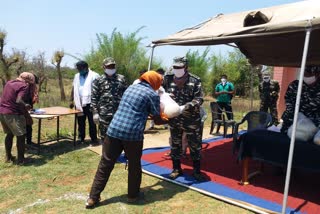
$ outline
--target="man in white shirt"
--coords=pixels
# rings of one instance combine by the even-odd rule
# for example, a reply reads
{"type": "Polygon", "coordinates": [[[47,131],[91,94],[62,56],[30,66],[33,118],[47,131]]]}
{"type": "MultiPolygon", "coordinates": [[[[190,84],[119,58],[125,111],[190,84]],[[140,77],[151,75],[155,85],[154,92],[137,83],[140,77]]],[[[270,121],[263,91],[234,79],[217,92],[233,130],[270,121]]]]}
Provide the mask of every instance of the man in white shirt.
{"type": "Polygon", "coordinates": [[[75,64],[78,72],[75,76],[73,82],[73,86],[71,95],[71,99],[72,103],[70,104],[70,108],[73,108],[75,106],[76,109],[81,111],[82,113],[78,114],[78,134],[80,143],[84,143],[85,138],[86,134],[85,132],[86,128],[86,120],[88,117],[89,127],[89,133],[91,140],[91,144],[93,145],[97,144],[97,129],[96,125],[93,120],[93,114],[90,109],[91,100],[91,96],[92,82],[99,76],[96,72],[92,71],[88,68],[88,63],[84,61],[80,61],[75,64]]]}

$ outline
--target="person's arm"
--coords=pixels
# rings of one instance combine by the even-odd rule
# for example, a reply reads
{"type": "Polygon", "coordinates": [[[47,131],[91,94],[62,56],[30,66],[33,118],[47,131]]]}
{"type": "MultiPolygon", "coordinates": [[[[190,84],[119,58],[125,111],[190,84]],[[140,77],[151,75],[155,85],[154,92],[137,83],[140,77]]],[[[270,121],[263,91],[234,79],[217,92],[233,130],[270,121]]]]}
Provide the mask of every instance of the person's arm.
{"type": "Polygon", "coordinates": [[[202,105],[203,101],[203,91],[201,83],[201,80],[198,80],[195,85],[194,88],[194,99],[193,97],[192,103],[193,103],[199,106],[202,105]]]}
{"type": "Polygon", "coordinates": [[[98,113],[98,108],[100,97],[101,96],[100,93],[100,87],[98,79],[95,79],[92,84],[91,97],[91,105],[90,105],[92,113],[94,114],[98,113]]]}
{"type": "Polygon", "coordinates": [[[150,100],[150,110],[149,114],[151,115],[151,119],[153,120],[156,125],[160,125],[165,124],[169,121],[167,120],[165,120],[161,117],[160,112],[160,98],[158,94],[157,94],[153,96],[152,97],[150,100]]]}
{"type": "Polygon", "coordinates": [[[222,94],[225,94],[227,92],[221,91],[219,89],[219,84],[217,84],[215,88],[215,95],[218,96],[222,94]]]}
{"type": "Polygon", "coordinates": [[[228,85],[229,83],[229,91],[227,93],[231,95],[234,95],[234,85],[233,84],[229,82],[228,85]]]}
{"type": "Polygon", "coordinates": [[[289,85],[285,95],[285,98],[286,108],[282,116],[283,124],[281,130],[281,132],[286,133],[289,127],[292,125],[293,121],[295,106],[295,102],[297,90],[297,84],[293,82],[289,85]]]}
{"type": "Polygon", "coordinates": [[[263,83],[259,83],[258,87],[259,95],[260,99],[263,100],[264,99],[263,92],[263,83]]]}
{"type": "Polygon", "coordinates": [[[21,105],[24,106],[24,107],[26,110],[27,111],[31,110],[31,105],[26,103],[25,101],[24,103],[23,96],[19,95],[18,94],[16,101],[16,103],[21,105]]]}
{"type": "Polygon", "coordinates": [[[280,86],[278,81],[275,81],[275,91],[277,95],[279,94],[280,90],[280,86]]]}

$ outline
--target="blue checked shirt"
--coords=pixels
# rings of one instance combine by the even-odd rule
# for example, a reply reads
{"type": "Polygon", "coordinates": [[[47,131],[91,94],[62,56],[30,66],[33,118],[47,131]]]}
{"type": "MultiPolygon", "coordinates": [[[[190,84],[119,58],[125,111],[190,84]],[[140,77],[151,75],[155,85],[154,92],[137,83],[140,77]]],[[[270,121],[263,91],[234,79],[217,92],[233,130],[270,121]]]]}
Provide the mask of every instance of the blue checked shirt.
{"type": "Polygon", "coordinates": [[[130,141],[142,141],[144,137],[143,138],[143,134],[145,127],[146,121],[149,114],[156,116],[160,115],[160,99],[158,95],[152,88],[149,84],[145,82],[141,82],[141,83],[130,86],[124,93],[118,108],[111,122],[107,131],[107,135],[111,137],[123,140],[130,141]]]}

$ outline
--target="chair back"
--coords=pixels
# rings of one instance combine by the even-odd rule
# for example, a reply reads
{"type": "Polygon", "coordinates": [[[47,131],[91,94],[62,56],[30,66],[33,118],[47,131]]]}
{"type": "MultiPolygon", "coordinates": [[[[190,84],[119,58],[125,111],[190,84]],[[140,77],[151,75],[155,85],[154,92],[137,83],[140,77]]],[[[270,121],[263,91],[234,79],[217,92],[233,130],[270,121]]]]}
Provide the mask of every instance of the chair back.
{"type": "Polygon", "coordinates": [[[265,129],[269,127],[272,123],[272,117],[269,113],[260,111],[251,111],[247,113],[239,123],[236,123],[233,138],[233,153],[235,153],[235,151],[239,149],[240,145],[238,142],[238,130],[241,123],[247,122],[247,132],[258,129],[265,129]]]}
{"type": "Polygon", "coordinates": [[[243,121],[247,121],[248,127],[247,129],[248,131],[256,129],[264,129],[268,127],[272,124],[272,118],[270,114],[266,112],[258,111],[253,111],[249,112],[244,116],[243,121]]]}
{"type": "Polygon", "coordinates": [[[218,104],[216,103],[218,102],[210,102],[210,107],[212,115],[212,120],[221,120],[221,117],[219,116],[218,109],[220,108],[218,104]]]}

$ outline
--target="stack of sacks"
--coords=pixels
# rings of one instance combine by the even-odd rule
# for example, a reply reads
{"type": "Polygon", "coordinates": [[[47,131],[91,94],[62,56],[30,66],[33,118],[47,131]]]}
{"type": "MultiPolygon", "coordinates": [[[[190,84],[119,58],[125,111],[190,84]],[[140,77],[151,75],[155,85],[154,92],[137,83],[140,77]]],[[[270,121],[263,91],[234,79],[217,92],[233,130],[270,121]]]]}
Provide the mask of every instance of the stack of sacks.
{"type": "MultiPolygon", "coordinates": [[[[315,135],[317,133],[318,129],[312,121],[303,114],[304,113],[299,112],[298,115],[296,131],[295,139],[298,140],[304,141],[308,141],[312,139],[315,135]]],[[[291,135],[293,130],[293,125],[291,125],[288,130],[288,135],[291,139],[291,135]]]]}

